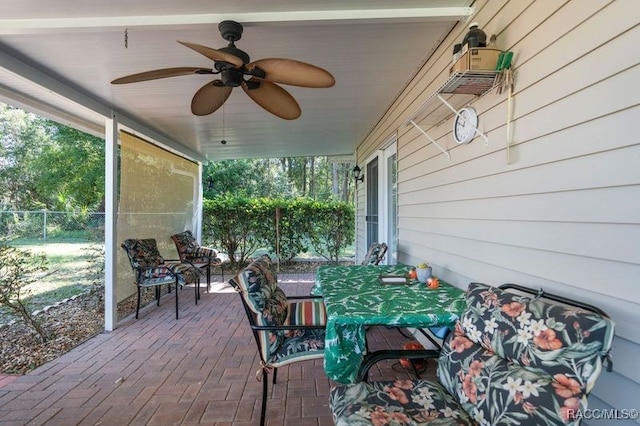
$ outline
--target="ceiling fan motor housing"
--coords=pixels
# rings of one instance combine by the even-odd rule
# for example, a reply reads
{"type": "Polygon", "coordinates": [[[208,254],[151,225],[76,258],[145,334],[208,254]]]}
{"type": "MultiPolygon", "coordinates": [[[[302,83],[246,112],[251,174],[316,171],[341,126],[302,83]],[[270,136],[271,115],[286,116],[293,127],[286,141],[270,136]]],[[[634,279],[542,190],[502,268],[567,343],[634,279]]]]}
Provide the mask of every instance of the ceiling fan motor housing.
{"type": "Polygon", "coordinates": [[[219,23],[218,28],[223,38],[229,42],[229,46],[219,49],[219,50],[235,56],[239,58],[246,64],[250,62],[250,58],[247,53],[235,47],[234,42],[240,40],[243,30],[243,26],[235,21],[226,20],[219,23]]]}
{"type": "Polygon", "coordinates": [[[236,68],[228,68],[221,71],[221,79],[225,86],[232,87],[237,87],[241,85],[243,80],[243,74],[241,70],[236,68]]]}

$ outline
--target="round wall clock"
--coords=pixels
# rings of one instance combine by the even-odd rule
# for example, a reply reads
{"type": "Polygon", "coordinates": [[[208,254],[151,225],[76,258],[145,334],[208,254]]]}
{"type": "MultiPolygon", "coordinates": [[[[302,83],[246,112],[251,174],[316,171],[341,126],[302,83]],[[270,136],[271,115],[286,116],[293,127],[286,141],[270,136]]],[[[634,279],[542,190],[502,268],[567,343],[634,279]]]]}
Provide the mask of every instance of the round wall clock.
{"type": "Polygon", "coordinates": [[[478,125],[478,116],[474,108],[466,107],[460,110],[454,121],[453,132],[454,140],[459,144],[469,143],[475,136],[475,130],[478,125]]]}

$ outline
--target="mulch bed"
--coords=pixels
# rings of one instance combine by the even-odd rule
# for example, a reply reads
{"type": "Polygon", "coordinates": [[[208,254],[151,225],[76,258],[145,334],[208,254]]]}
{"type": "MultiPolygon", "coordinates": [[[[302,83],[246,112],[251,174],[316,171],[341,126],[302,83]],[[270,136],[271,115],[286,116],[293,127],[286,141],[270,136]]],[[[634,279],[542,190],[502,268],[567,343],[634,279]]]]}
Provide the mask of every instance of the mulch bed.
{"type": "Polygon", "coordinates": [[[53,334],[51,339],[44,343],[38,334],[21,320],[16,320],[8,324],[4,324],[0,330],[0,374],[23,374],[57,357],[104,330],[104,322],[103,307],[99,309],[95,295],[83,294],[76,298],[52,307],[47,310],[35,316],[45,330],[53,334]]]}

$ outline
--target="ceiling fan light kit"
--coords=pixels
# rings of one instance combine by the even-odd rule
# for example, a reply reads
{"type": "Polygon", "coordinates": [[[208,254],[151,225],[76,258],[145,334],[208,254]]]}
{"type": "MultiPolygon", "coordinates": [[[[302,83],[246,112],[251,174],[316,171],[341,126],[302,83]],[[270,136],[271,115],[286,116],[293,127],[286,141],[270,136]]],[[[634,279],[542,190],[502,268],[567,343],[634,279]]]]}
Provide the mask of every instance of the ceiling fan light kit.
{"type": "Polygon", "coordinates": [[[192,114],[200,116],[208,115],[219,109],[229,97],[234,87],[241,87],[248,96],[265,110],[281,118],[289,120],[297,119],[301,114],[301,109],[292,95],[278,84],[312,88],[323,88],[332,87],[335,83],[334,77],[327,71],[322,68],[303,62],[289,59],[277,58],[262,59],[252,62],[248,54],[235,46],[235,42],[241,39],[244,26],[234,21],[224,21],[219,23],[218,28],[223,38],[228,41],[228,45],[220,49],[216,49],[188,42],[177,41],[181,44],[214,61],[214,68],[192,67],[179,67],[154,70],[129,75],[113,80],[111,84],[125,84],[185,75],[219,75],[219,78],[207,83],[196,92],[191,103],[192,114]]]}

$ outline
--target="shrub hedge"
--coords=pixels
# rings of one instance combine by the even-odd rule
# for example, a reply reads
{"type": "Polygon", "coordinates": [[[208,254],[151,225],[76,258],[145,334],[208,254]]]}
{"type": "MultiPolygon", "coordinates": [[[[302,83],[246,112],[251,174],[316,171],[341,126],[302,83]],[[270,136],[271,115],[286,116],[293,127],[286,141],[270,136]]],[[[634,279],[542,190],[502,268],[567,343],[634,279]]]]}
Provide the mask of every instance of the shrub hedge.
{"type": "Polygon", "coordinates": [[[233,265],[243,265],[248,261],[251,255],[261,248],[266,248],[272,256],[278,256],[281,262],[289,262],[295,257],[311,249],[323,257],[333,262],[337,262],[341,252],[353,242],[355,229],[354,209],[352,205],[337,201],[317,201],[306,198],[285,199],[263,198],[251,198],[227,194],[204,200],[203,207],[203,239],[206,243],[220,248],[228,254],[233,265]]]}

